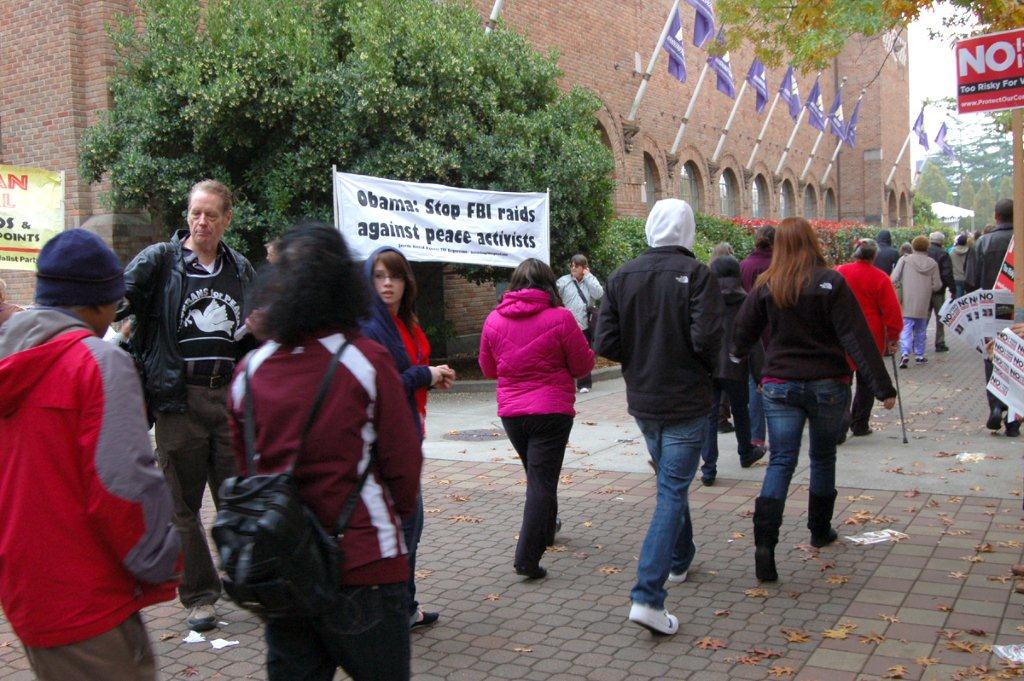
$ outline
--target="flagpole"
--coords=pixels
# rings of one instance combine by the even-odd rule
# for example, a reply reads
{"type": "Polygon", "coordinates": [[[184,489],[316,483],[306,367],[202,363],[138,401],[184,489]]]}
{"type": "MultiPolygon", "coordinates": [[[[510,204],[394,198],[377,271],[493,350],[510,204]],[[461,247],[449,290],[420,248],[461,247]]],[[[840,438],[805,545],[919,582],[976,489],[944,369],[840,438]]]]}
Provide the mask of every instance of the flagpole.
{"type": "Polygon", "coordinates": [[[729,116],[723,128],[717,145],[711,160],[713,163],[718,161],[724,145],[726,137],[729,132],[736,113],[748,86],[748,82],[744,80],[741,85],[741,88],[737,96],[729,116]]]}
{"type": "Polygon", "coordinates": [[[677,153],[687,124],[694,111],[696,101],[706,77],[710,65],[706,61],[700,73],[700,74],[686,111],[683,117],[670,151],[671,155],[677,153]]]}
{"type": "MultiPolygon", "coordinates": [[[[810,153],[809,157],[799,178],[799,181],[803,181],[808,173],[813,162],[816,153],[825,133],[823,128],[819,133],[810,153]]],[[[839,85],[837,94],[841,97],[847,78],[844,77],[839,85]]],[[[825,128],[830,127],[832,124],[828,117],[825,122],[825,128]]],[[[842,106],[840,98],[840,107],[842,106]]]]}
{"type": "MultiPolygon", "coordinates": [[[[824,185],[829,175],[832,168],[836,161],[844,140],[840,138],[833,154],[824,174],[821,179],[821,184],[824,185]]],[[[861,101],[867,89],[862,89],[855,105],[855,108],[861,101]]]]}
{"type": "Polygon", "coordinates": [[[903,156],[906,151],[914,133],[913,130],[909,131],[905,140],[887,178],[884,186],[887,187],[891,184],[899,164],[903,156]]]}
{"type": "Polygon", "coordinates": [[[806,106],[801,106],[801,108],[795,123],[794,127],[785,147],[777,167],[775,171],[775,175],[780,175],[788,155],[804,117],[806,110],[806,106]]]}
{"type": "Polygon", "coordinates": [[[485,34],[490,34],[496,24],[501,12],[504,0],[495,0],[489,19],[486,23],[485,34]]]}
{"type": "Polygon", "coordinates": [[[671,10],[667,17],[659,38],[649,61],[646,72],[642,75],[642,80],[634,100],[627,120],[631,121],[635,120],[642,100],[648,87],[649,82],[656,64],[657,59],[661,51],[668,34],[673,16],[678,10],[680,0],[675,0],[671,10]]]}
{"type": "Polygon", "coordinates": [[[757,138],[746,167],[747,172],[751,170],[757,153],[775,109],[780,97],[780,92],[777,91],[772,103],[767,114],[766,119],[757,138]]]}

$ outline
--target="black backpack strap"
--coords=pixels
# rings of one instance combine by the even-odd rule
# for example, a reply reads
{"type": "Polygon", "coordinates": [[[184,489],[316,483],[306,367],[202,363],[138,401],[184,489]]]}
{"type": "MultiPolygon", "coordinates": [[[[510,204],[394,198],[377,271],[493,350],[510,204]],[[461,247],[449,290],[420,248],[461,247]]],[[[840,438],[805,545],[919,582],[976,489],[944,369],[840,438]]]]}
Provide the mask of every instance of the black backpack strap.
{"type": "Polygon", "coordinates": [[[358,483],[354,491],[350,493],[343,507],[335,524],[332,536],[337,539],[341,538],[354,512],[362,490],[374,466],[376,457],[376,442],[371,447],[369,460],[365,469],[361,475],[358,483]]]}
{"type": "Polygon", "coordinates": [[[574,284],[578,292],[586,307],[589,307],[589,301],[585,295],[584,295],[583,291],[578,282],[573,276],[572,278],[573,284],[574,284]]]}

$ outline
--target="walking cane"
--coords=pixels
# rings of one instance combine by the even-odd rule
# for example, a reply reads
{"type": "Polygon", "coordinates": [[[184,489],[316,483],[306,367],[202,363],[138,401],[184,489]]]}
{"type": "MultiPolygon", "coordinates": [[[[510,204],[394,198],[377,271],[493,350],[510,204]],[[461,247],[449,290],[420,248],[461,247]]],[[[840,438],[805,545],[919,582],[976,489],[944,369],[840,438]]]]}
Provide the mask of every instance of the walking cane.
{"type": "Polygon", "coordinates": [[[903,411],[898,375],[899,375],[894,352],[890,354],[890,356],[892,361],[893,371],[897,393],[897,397],[900,421],[902,432],[902,440],[903,444],[908,444],[908,440],[907,435],[903,411]]]}

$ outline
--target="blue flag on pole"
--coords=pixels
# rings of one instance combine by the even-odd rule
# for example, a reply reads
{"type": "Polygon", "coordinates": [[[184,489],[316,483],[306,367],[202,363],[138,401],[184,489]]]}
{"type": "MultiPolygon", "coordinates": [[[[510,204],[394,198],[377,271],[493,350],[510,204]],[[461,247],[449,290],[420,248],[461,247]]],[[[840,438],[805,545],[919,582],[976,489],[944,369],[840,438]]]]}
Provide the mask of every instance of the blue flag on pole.
{"type": "Polygon", "coordinates": [[[919,142],[925,150],[929,150],[929,144],[926,132],[924,130],[924,108],[923,106],[912,128],[913,132],[916,133],[919,142]]]}
{"type": "Polygon", "coordinates": [[[766,79],[766,71],[764,66],[759,59],[755,58],[751,65],[746,78],[747,83],[752,87],[756,94],[755,107],[758,114],[762,113],[767,103],[768,97],[768,91],[766,79]]]}
{"type": "Polygon", "coordinates": [[[799,91],[798,83],[796,79],[793,67],[791,65],[787,70],[786,74],[781,84],[779,92],[781,98],[787,105],[791,116],[795,121],[799,116],[802,104],[799,91]]]}
{"type": "Polygon", "coordinates": [[[682,25],[678,7],[671,20],[669,31],[663,47],[668,54],[668,70],[671,75],[681,82],[685,82],[687,77],[684,49],[682,39],[682,25]]]}
{"type": "Polygon", "coordinates": [[[830,110],[828,118],[830,131],[840,140],[844,139],[846,131],[846,126],[844,121],[841,97],[841,90],[837,89],[832,106],[830,110]]]}
{"type": "Polygon", "coordinates": [[[715,18],[711,0],[686,0],[687,3],[694,8],[696,13],[694,27],[693,43],[697,47],[702,47],[711,37],[715,32],[715,18]]]}
{"type": "Polygon", "coordinates": [[[846,126],[845,133],[842,138],[845,143],[852,148],[856,146],[856,128],[858,120],[861,101],[859,98],[846,126]]]}
{"type": "MultiPolygon", "coordinates": [[[[717,89],[724,94],[731,98],[735,98],[735,83],[732,74],[729,53],[727,52],[721,56],[709,56],[707,60],[717,77],[717,89]]],[[[717,42],[720,44],[724,43],[724,33],[720,31],[717,37],[717,42]]]]}
{"type": "Polygon", "coordinates": [[[820,74],[817,78],[805,104],[809,114],[808,119],[811,126],[823,132],[825,128],[825,116],[820,85],[820,74]]]}
{"type": "Polygon", "coordinates": [[[945,140],[946,136],[948,132],[946,123],[943,123],[940,128],[934,140],[940,150],[949,160],[954,161],[958,158],[955,152],[945,140]]]}

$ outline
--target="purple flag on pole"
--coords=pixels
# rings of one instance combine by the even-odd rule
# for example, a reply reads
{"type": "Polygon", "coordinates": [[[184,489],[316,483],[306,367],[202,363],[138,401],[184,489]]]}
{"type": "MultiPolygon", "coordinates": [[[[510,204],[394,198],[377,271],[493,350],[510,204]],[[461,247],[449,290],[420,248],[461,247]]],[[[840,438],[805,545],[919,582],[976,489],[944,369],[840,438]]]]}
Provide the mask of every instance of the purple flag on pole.
{"type": "Polygon", "coordinates": [[[713,8],[711,0],[686,0],[687,3],[694,8],[696,13],[694,27],[693,43],[697,47],[702,47],[711,37],[715,32],[715,20],[713,8]]]}
{"type": "Polygon", "coordinates": [[[841,140],[843,139],[846,131],[846,126],[844,121],[841,97],[841,90],[837,89],[832,106],[830,110],[828,118],[830,131],[841,140]]]}
{"type": "Polygon", "coordinates": [[[799,116],[802,104],[799,92],[798,84],[795,76],[793,67],[791,65],[787,70],[779,90],[780,96],[787,105],[791,116],[795,121],[799,116]]]}
{"type": "Polygon", "coordinates": [[[668,70],[671,75],[681,82],[685,82],[687,77],[684,49],[682,39],[682,26],[679,12],[677,8],[672,17],[668,34],[664,43],[664,48],[668,55],[668,70]]]}
{"type": "Polygon", "coordinates": [[[945,140],[948,131],[946,123],[943,123],[940,128],[934,140],[940,150],[949,160],[954,161],[957,159],[956,153],[945,140]]]}
{"type": "Polygon", "coordinates": [[[924,130],[924,108],[923,106],[913,126],[912,131],[917,135],[919,143],[922,145],[925,150],[929,150],[929,144],[926,132],[924,130]]]}
{"type": "Polygon", "coordinates": [[[852,148],[856,146],[856,128],[859,115],[859,110],[861,101],[859,98],[847,124],[845,132],[842,138],[845,143],[852,148]]]}
{"type": "MultiPolygon", "coordinates": [[[[721,56],[709,56],[707,61],[717,76],[717,89],[724,94],[731,98],[735,98],[735,85],[731,69],[729,53],[727,52],[721,56]]],[[[724,43],[724,34],[721,30],[716,39],[719,44],[724,43]]]]}
{"type": "Polygon", "coordinates": [[[825,116],[820,85],[820,76],[819,74],[805,104],[809,114],[808,120],[811,126],[823,132],[825,128],[825,116]]]}
{"type": "Polygon", "coordinates": [[[766,79],[766,71],[764,66],[759,59],[755,58],[751,65],[746,78],[747,83],[754,89],[756,96],[755,107],[758,114],[762,113],[766,105],[768,98],[768,91],[766,79]]]}

